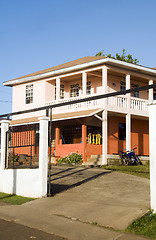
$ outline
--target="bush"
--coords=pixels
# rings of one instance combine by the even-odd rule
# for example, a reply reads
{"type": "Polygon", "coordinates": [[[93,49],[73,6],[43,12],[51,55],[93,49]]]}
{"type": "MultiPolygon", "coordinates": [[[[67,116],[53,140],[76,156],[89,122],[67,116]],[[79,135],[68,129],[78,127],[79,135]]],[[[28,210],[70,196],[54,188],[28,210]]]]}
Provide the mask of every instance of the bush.
{"type": "Polygon", "coordinates": [[[13,158],[14,160],[14,162],[18,162],[19,158],[19,155],[18,154],[14,154],[11,152],[10,154],[9,152],[8,158],[8,162],[13,162],[13,158]]]}
{"type": "Polygon", "coordinates": [[[74,164],[82,164],[83,160],[82,159],[82,155],[77,152],[78,153],[73,153],[69,154],[66,156],[60,158],[56,160],[58,164],[59,163],[66,163],[71,165],[74,164]]]}

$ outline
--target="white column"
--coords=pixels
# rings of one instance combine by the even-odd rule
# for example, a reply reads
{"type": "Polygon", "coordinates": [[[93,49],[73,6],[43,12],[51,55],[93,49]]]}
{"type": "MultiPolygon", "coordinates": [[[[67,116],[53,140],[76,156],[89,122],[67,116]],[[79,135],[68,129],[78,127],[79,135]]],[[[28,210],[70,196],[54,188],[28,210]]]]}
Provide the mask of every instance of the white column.
{"type": "MultiPolygon", "coordinates": [[[[149,101],[152,101],[153,99],[153,88],[149,89],[149,101]]],[[[149,85],[152,85],[153,84],[153,80],[149,80],[149,85]]]]}
{"type": "MultiPolygon", "coordinates": [[[[103,138],[102,147],[102,165],[107,165],[107,98],[105,98],[103,102],[103,106],[104,110],[102,113],[102,140],[103,138]]],[[[105,66],[103,66],[102,71],[102,83],[103,93],[107,93],[107,67],[105,66]]]]}
{"type": "Polygon", "coordinates": [[[2,120],[1,123],[1,155],[0,168],[2,171],[5,167],[5,162],[6,146],[6,133],[9,129],[10,120],[2,120]]]}
{"type": "Polygon", "coordinates": [[[153,212],[156,213],[156,101],[153,101],[149,106],[149,141],[150,159],[150,193],[151,205],[151,209],[155,211],[153,212]]]}
{"type": "Polygon", "coordinates": [[[82,92],[83,94],[81,95],[86,96],[86,92],[87,80],[87,74],[88,73],[84,72],[82,74],[82,92]]]}
{"type": "Polygon", "coordinates": [[[56,100],[59,100],[60,98],[60,78],[57,77],[56,80],[56,100]]]}
{"type": "MultiPolygon", "coordinates": [[[[126,90],[131,88],[130,79],[130,74],[127,74],[126,77],[126,90]]],[[[129,110],[130,108],[130,93],[129,93],[125,96],[127,96],[127,106],[129,110]]]]}
{"type": "Polygon", "coordinates": [[[103,93],[107,93],[107,67],[105,66],[103,66],[102,71],[102,81],[103,93]]]}
{"type": "Polygon", "coordinates": [[[102,124],[102,165],[107,165],[107,110],[105,109],[102,113],[102,121],[103,119],[102,124]]]}
{"type": "Polygon", "coordinates": [[[126,114],[126,150],[131,150],[131,114],[126,114]]]}
{"type": "Polygon", "coordinates": [[[49,117],[42,117],[40,118],[39,119],[40,132],[39,145],[39,178],[40,186],[41,196],[43,197],[47,196],[47,180],[48,162],[48,125],[49,117]]]}

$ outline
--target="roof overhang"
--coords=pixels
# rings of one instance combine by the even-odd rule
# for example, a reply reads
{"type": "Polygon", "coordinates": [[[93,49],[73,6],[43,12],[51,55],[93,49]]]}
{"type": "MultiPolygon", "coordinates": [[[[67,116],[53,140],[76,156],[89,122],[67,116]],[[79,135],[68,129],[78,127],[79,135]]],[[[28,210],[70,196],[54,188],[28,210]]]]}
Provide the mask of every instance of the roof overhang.
{"type": "Polygon", "coordinates": [[[63,74],[69,72],[80,70],[85,68],[92,67],[97,65],[108,64],[114,65],[119,67],[135,71],[140,72],[151,75],[156,76],[156,69],[154,69],[142,66],[135,64],[129,63],[122,61],[110,58],[107,57],[107,58],[97,60],[88,62],[86,63],[80,64],[73,66],[65,68],[59,69],[60,70],[55,70],[48,72],[27,77],[22,77],[24,78],[10,80],[3,83],[4,86],[11,86],[33,81],[45,78],[63,74]]]}

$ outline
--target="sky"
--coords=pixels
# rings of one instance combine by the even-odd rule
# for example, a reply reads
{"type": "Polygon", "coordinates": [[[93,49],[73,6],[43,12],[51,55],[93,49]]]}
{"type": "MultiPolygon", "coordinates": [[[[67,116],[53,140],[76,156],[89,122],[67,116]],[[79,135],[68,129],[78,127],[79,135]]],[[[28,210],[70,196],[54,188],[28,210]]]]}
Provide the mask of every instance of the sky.
{"type": "Polygon", "coordinates": [[[156,4],[155,0],[100,0],[15,0],[0,0],[0,114],[7,113],[12,111],[12,88],[3,86],[3,82],[37,71],[45,69],[54,66],[86,56],[93,56],[102,49],[107,54],[111,53],[113,56],[117,53],[122,54],[122,48],[126,49],[126,52],[139,60],[139,64],[150,67],[156,67],[156,29],[155,31],[156,16],[155,12],[156,4]]]}

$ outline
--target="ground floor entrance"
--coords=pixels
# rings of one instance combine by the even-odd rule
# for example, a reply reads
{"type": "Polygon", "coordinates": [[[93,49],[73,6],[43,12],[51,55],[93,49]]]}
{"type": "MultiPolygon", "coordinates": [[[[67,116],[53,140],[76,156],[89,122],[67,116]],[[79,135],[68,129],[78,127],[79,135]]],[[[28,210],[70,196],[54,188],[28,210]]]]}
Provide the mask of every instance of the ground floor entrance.
{"type": "MultiPolygon", "coordinates": [[[[133,115],[127,120],[127,114],[119,114],[112,112],[106,112],[107,115],[103,118],[103,111],[100,111],[91,116],[79,117],[67,119],[62,120],[52,121],[51,136],[51,142],[49,139],[49,154],[50,152],[50,143],[51,145],[51,150],[53,161],[54,162],[59,158],[75,152],[82,154],[83,162],[85,162],[92,156],[103,156],[107,159],[108,155],[117,155],[120,151],[124,151],[127,147],[127,150],[132,150],[135,144],[136,150],[136,154],[144,156],[149,156],[149,123],[148,118],[138,117],[133,115]]],[[[29,123],[29,125],[24,125],[16,126],[12,127],[13,131],[8,137],[8,142],[10,138],[10,152],[14,150],[14,154],[20,154],[20,159],[23,158],[28,159],[30,156],[30,160],[33,164],[33,162],[38,161],[39,145],[39,137],[40,131],[38,123],[33,124],[29,123]]]]}

